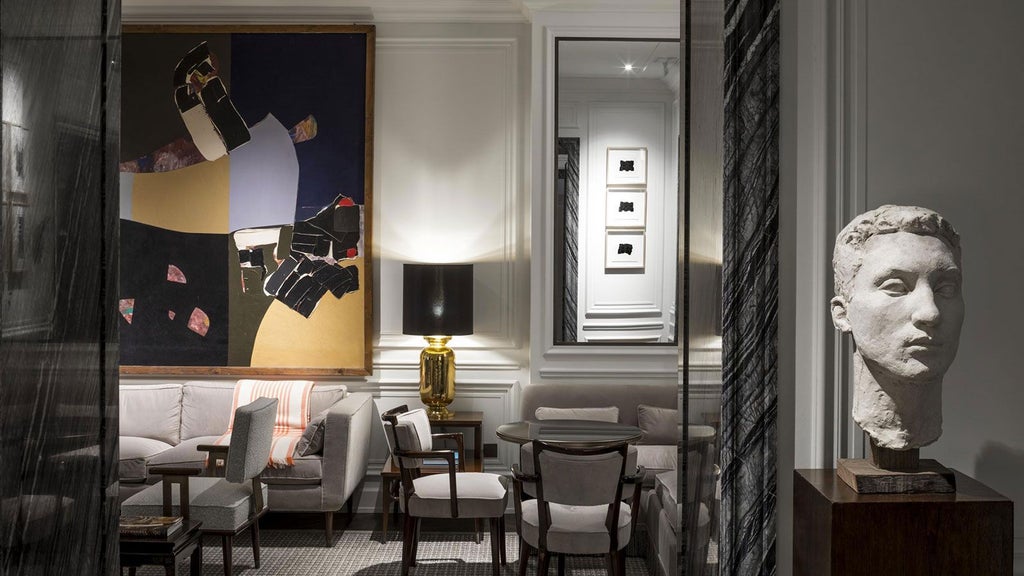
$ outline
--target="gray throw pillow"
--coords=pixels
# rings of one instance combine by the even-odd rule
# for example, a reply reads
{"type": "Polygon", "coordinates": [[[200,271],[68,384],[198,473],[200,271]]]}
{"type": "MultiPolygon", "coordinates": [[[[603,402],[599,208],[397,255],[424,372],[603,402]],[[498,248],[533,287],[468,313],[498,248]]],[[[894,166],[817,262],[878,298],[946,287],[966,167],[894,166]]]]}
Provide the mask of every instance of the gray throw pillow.
{"type": "Polygon", "coordinates": [[[321,453],[323,449],[326,418],[329,409],[325,409],[310,420],[295,448],[295,453],[299,456],[307,456],[321,453]]]}
{"type": "Polygon", "coordinates": [[[638,423],[643,435],[640,443],[651,445],[678,445],[681,440],[679,421],[679,410],[673,409],[656,407],[640,404],[637,409],[638,417],[638,423]]]}

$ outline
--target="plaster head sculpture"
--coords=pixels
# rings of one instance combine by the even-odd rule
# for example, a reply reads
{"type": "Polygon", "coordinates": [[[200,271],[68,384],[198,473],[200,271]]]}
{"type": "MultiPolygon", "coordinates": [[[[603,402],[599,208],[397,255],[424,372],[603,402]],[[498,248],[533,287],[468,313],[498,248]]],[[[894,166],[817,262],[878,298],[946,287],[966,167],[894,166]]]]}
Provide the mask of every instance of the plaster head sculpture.
{"type": "Polygon", "coordinates": [[[921,207],[886,205],[857,216],[837,236],[833,260],[836,295],[830,302],[834,327],[852,335],[855,345],[853,418],[877,446],[897,450],[909,450],[931,444],[942,434],[941,382],[956,355],[964,313],[959,235],[941,215],[921,207]]]}

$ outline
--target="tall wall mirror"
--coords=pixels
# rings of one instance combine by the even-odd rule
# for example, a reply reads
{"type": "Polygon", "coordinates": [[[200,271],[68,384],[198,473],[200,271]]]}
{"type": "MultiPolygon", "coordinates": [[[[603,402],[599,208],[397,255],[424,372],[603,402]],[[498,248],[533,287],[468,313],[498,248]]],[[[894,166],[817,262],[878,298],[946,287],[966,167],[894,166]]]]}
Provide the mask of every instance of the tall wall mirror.
{"type": "Polygon", "coordinates": [[[644,344],[676,346],[678,336],[676,303],[679,224],[680,90],[680,43],[678,39],[577,38],[555,38],[555,171],[553,279],[554,344],[644,344]]]}

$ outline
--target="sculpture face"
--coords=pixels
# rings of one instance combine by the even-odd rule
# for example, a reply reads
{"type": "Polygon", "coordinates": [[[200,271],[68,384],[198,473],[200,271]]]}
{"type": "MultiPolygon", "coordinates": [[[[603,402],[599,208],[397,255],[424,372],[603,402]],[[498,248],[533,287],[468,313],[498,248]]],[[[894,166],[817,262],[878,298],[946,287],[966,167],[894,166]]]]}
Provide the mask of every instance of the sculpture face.
{"type": "Polygon", "coordinates": [[[876,377],[887,376],[899,383],[928,383],[940,381],[956,356],[964,312],[961,290],[961,271],[950,248],[937,237],[904,232],[874,235],[865,242],[861,255],[862,263],[849,289],[849,300],[837,296],[832,303],[832,315],[836,327],[845,332],[852,332],[857,350],[876,377]]]}

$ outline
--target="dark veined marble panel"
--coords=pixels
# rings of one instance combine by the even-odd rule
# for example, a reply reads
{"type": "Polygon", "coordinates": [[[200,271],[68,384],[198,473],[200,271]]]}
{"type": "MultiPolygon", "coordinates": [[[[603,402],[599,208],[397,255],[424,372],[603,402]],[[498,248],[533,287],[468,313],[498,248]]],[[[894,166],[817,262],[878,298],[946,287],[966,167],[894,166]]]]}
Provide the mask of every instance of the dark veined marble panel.
{"type": "Polygon", "coordinates": [[[0,522],[0,575],[110,575],[118,573],[117,540],[117,305],[117,150],[118,146],[120,1],[114,0],[4,0],[0,5],[0,70],[2,74],[2,219],[0,223],[0,522]]]}
{"type": "Polygon", "coordinates": [[[561,253],[559,258],[557,254],[553,261],[564,263],[562,269],[556,271],[557,283],[561,287],[560,291],[556,288],[555,294],[561,294],[561,321],[555,328],[555,341],[561,343],[577,342],[577,307],[579,256],[578,252],[579,234],[580,138],[559,137],[557,141],[559,163],[556,190],[556,221],[564,224],[556,234],[560,236],[557,248],[561,253]],[[562,162],[563,156],[565,161],[563,167],[562,162]]]}
{"type": "Polygon", "coordinates": [[[776,473],[778,229],[779,0],[725,0],[724,253],[722,459],[722,517],[719,573],[733,576],[768,575],[776,572],[776,473]]]}

